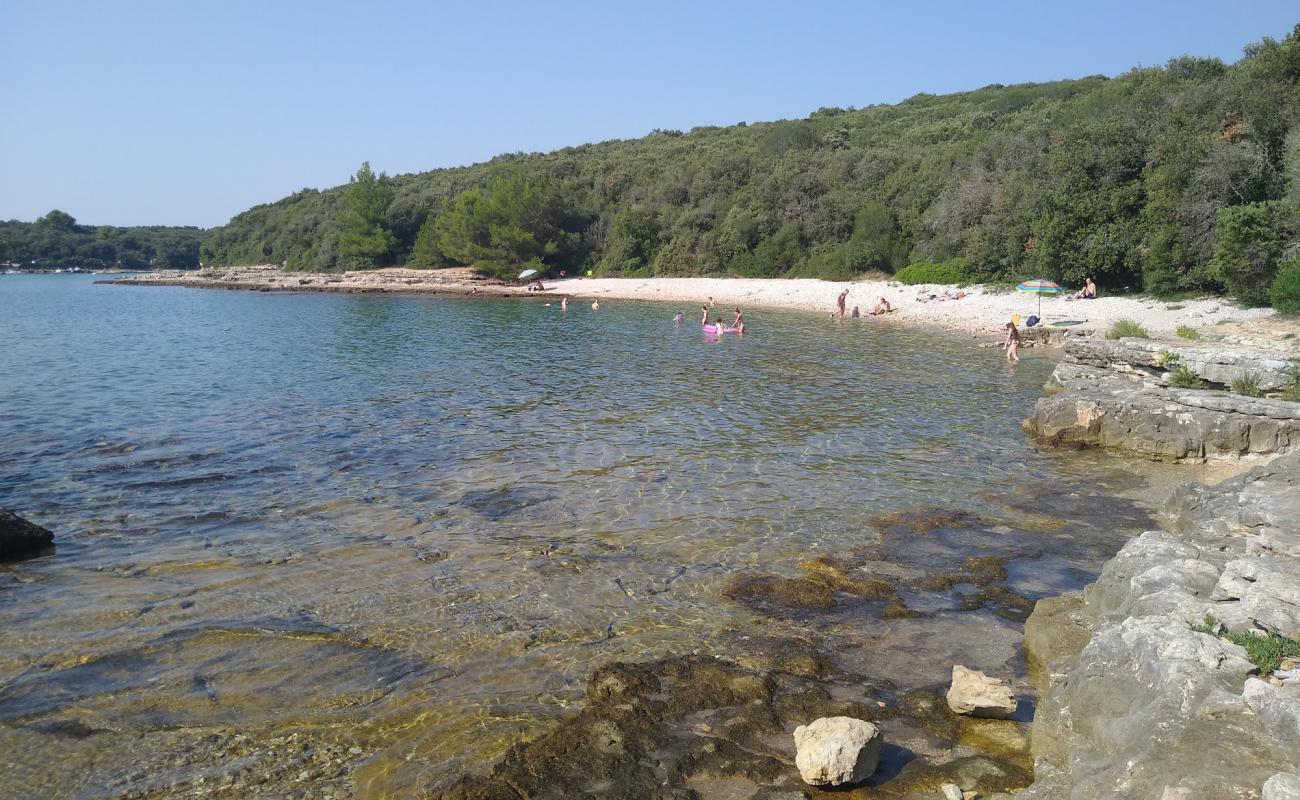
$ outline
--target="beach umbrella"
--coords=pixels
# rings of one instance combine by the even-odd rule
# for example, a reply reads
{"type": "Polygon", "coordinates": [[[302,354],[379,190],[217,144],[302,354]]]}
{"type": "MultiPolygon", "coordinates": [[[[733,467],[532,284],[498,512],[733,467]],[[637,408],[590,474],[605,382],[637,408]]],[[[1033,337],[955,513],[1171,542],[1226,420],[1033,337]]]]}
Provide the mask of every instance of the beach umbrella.
{"type": "Polygon", "coordinates": [[[529,268],[522,271],[518,276],[519,279],[524,279],[534,275],[538,273],[538,269],[533,269],[529,268]]]}
{"type": "Polygon", "coordinates": [[[1038,316],[1041,317],[1041,299],[1044,294],[1057,294],[1063,292],[1063,288],[1054,282],[1042,279],[1034,279],[1021,283],[1016,287],[1017,291],[1037,294],[1039,299],[1038,310],[1038,316]]]}

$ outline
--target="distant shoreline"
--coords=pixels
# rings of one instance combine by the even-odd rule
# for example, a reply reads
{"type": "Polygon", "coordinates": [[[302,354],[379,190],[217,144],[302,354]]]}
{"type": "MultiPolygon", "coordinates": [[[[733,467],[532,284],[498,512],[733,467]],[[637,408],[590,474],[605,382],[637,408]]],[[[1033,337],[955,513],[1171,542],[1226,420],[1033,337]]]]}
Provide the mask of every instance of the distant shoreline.
{"type": "MultiPolygon", "coordinates": [[[[555,299],[565,295],[573,301],[610,300],[638,300],[677,303],[688,320],[695,320],[701,305],[713,300],[711,315],[729,317],[732,307],[779,309],[832,315],[838,293],[849,288],[848,312],[857,306],[864,320],[936,328],[982,336],[998,334],[1007,320],[1016,314],[1023,320],[1038,313],[1039,300],[1036,296],[972,286],[962,288],[963,299],[923,300],[929,296],[959,291],[954,287],[905,285],[890,281],[835,282],[816,279],[746,278],[568,278],[543,281],[545,292],[531,292],[525,284],[509,284],[484,278],[467,269],[421,270],[397,268],[339,273],[286,272],[274,267],[238,267],[185,271],[163,271],[127,276],[106,283],[133,286],[166,286],[255,291],[436,294],[555,299]],[[875,318],[868,315],[883,296],[896,309],[893,313],[875,318]]],[[[1042,322],[1081,321],[1067,329],[1074,333],[1102,334],[1117,319],[1137,320],[1154,336],[1172,336],[1177,327],[1186,325],[1204,332],[1234,333],[1240,328],[1258,334],[1265,328],[1258,323],[1276,318],[1270,309],[1245,309],[1221,297],[1170,302],[1144,297],[1114,297],[1069,301],[1057,296],[1042,298],[1042,322]]]]}

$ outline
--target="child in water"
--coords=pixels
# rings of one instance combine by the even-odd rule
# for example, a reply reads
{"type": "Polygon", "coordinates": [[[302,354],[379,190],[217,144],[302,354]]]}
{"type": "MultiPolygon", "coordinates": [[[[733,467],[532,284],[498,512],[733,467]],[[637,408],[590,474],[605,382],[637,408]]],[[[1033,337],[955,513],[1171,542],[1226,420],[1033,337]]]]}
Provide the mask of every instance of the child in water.
{"type": "Polygon", "coordinates": [[[1018,351],[1020,344],[1020,337],[1017,329],[1015,323],[1010,321],[1005,324],[1006,338],[1003,345],[1006,351],[1006,360],[1010,363],[1015,363],[1019,361],[1018,351]]]}

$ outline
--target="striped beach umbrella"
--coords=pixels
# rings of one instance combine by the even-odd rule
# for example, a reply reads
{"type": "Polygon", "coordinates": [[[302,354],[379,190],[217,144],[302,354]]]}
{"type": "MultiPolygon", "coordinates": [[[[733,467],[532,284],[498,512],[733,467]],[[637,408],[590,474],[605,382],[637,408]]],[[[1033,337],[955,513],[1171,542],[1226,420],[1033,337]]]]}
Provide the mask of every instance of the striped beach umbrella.
{"type": "Polygon", "coordinates": [[[1044,294],[1057,294],[1065,291],[1062,287],[1052,281],[1041,279],[1033,279],[1021,283],[1016,287],[1017,291],[1037,294],[1039,298],[1038,311],[1038,315],[1041,319],[1041,299],[1044,294]]]}

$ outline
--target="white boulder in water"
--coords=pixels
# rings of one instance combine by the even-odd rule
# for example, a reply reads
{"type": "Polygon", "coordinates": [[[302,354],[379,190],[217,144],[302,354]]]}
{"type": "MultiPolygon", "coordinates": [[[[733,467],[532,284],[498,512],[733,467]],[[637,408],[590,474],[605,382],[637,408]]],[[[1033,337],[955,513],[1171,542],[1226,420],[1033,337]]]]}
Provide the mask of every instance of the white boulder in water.
{"type": "Polygon", "coordinates": [[[999,679],[989,677],[982,672],[971,670],[961,665],[954,665],[952,673],[952,684],[946,696],[948,705],[953,712],[973,717],[1006,719],[1016,711],[1017,699],[1013,691],[999,679]]]}
{"type": "Polygon", "coordinates": [[[815,786],[859,783],[869,777],[877,768],[883,744],[883,738],[874,724],[859,719],[843,716],[820,718],[805,726],[800,726],[793,732],[797,749],[796,764],[804,781],[815,786]]]}

